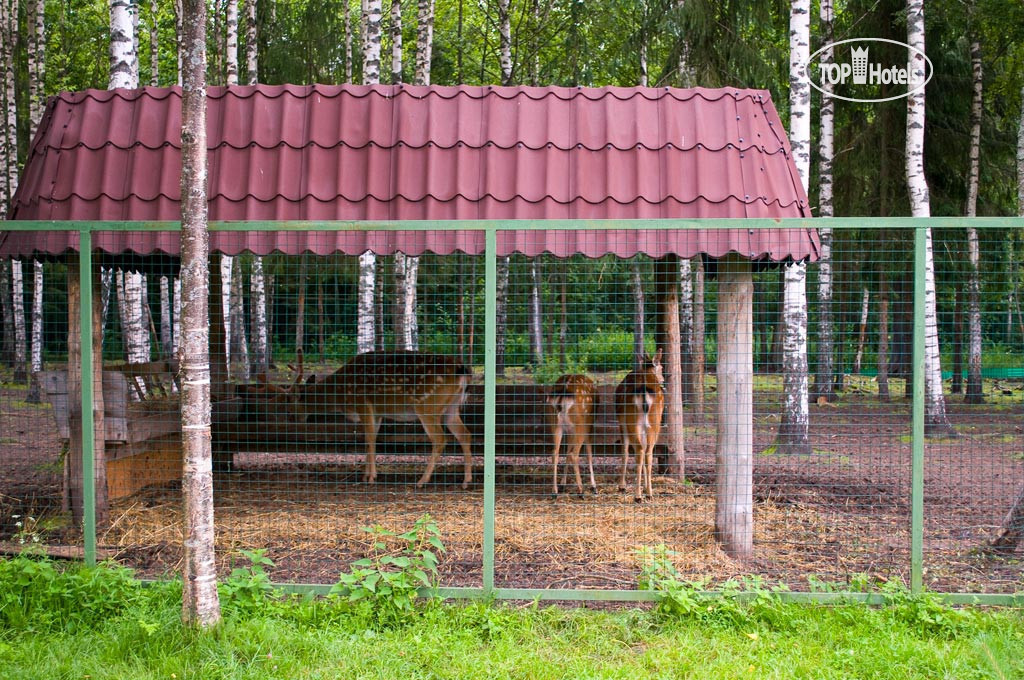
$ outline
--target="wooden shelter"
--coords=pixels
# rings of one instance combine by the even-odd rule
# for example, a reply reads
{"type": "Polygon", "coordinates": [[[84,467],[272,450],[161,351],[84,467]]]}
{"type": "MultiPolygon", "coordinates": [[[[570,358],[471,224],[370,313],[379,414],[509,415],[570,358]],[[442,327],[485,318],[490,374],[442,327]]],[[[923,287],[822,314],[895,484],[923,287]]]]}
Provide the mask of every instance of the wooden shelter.
{"type": "MultiPolygon", "coordinates": [[[[732,89],[505,87],[377,85],[259,85],[208,88],[209,220],[337,220],[368,222],[419,220],[623,220],[623,228],[569,231],[504,228],[498,232],[497,254],[651,255],[667,273],[682,259],[702,254],[719,259],[722,322],[719,368],[720,409],[725,409],[718,447],[750,473],[750,419],[752,262],[816,259],[819,245],[814,229],[643,229],[626,220],[809,217],[809,209],[782,124],[766,91],[732,89]]],[[[135,90],[89,90],[52,97],[37,132],[10,213],[15,220],[146,221],[180,219],[181,89],[148,87],[135,90]]],[[[295,253],[482,253],[485,239],[481,231],[377,231],[368,230],[215,232],[210,235],[210,252],[295,253]]],[[[111,230],[93,235],[94,250],[140,270],[178,255],[178,233],[111,230]]],[[[656,301],[669,317],[675,308],[675,346],[667,361],[671,448],[682,457],[678,305],[672,277],[660,275],[656,301]]],[[[78,249],[77,232],[0,232],[0,257],[62,256],[78,249]]],[[[98,471],[106,460],[99,445],[98,471]]]]}

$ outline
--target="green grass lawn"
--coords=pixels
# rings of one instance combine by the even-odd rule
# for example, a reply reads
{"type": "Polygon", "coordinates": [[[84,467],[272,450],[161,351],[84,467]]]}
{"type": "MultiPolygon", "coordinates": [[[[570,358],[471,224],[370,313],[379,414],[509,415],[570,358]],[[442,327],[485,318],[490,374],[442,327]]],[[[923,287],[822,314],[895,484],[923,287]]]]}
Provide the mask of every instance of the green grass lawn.
{"type": "Polygon", "coordinates": [[[223,623],[212,631],[202,632],[181,627],[179,583],[141,584],[127,570],[108,567],[86,568],[20,558],[0,562],[0,677],[11,680],[25,678],[211,679],[222,678],[811,678],[1024,678],[1024,616],[1017,610],[946,608],[932,596],[915,597],[896,591],[887,607],[856,604],[820,606],[783,602],[765,590],[745,603],[733,597],[703,597],[676,590],[673,606],[641,609],[629,605],[602,611],[544,606],[533,603],[439,603],[425,600],[412,609],[388,608],[388,602],[350,602],[340,597],[286,599],[269,591],[254,572],[241,573],[222,590],[223,623]]]}

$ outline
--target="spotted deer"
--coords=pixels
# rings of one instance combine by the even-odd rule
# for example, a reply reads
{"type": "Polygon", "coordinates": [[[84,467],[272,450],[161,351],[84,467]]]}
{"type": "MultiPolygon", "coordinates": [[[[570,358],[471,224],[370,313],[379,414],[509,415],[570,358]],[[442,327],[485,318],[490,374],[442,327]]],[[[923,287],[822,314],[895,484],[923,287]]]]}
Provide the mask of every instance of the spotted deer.
{"type": "Polygon", "coordinates": [[[615,413],[622,435],[623,456],[619,490],[626,491],[626,478],[630,449],[635,450],[636,462],[636,485],[634,497],[636,502],[642,502],[645,494],[653,498],[651,479],[653,466],[653,452],[659,436],[664,405],[664,379],[661,362],[662,350],[658,349],[653,358],[645,354],[639,366],[622,380],[615,392],[615,413]]]}
{"type": "Polygon", "coordinates": [[[562,375],[548,390],[547,402],[552,408],[548,410],[548,426],[553,438],[552,465],[553,471],[553,494],[557,496],[559,491],[558,472],[560,450],[563,435],[568,434],[567,451],[567,466],[563,473],[561,485],[566,486],[569,464],[574,468],[577,493],[584,494],[579,465],[579,453],[584,444],[586,445],[590,488],[593,493],[598,493],[593,470],[593,455],[590,437],[594,421],[597,394],[594,382],[583,375],[562,375]]]}
{"type": "Polygon", "coordinates": [[[425,471],[416,484],[418,488],[427,483],[448,441],[445,428],[458,440],[465,457],[463,490],[472,483],[472,436],[460,417],[459,410],[464,401],[471,371],[453,357],[409,351],[372,351],[357,355],[334,373],[320,380],[297,384],[292,388],[280,388],[283,397],[292,404],[293,412],[300,422],[315,414],[337,413],[361,425],[367,451],[364,481],[372,485],[377,477],[375,461],[377,436],[383,418],[406,422],[420,421],[432,444],[432,451],[425,471]]]}

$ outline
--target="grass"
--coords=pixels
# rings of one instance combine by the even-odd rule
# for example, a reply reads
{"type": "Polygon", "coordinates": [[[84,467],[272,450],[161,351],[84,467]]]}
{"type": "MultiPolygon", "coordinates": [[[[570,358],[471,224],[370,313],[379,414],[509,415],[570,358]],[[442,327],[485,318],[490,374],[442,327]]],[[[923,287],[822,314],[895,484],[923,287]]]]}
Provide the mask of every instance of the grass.
{"type": "Polygon", "coordinates": [[[222,589],[223,623],[209,633],[183,628],[179,622],[181,583],[140,584],[124,568],[71,566],[66,568],[23,557],[0,562],[0,667],[4,678],[164,678],[535,678],[1012,678],[1024,675],[1024,618],[1019,610],[948,609],[931,596],[915,597],[898,588],[888,588],[888,606],[843,605],[819,606],[784,603],[763,588],[749,602],[730,597],[708,599],[677,583],[670,589],[674,606],[661,608],[569,609],[529,604],[423,602],[404,619],[385,623],[342,598],[286,598],[271,594],[254,607],[251,599],[238,600],[222,589]]]}

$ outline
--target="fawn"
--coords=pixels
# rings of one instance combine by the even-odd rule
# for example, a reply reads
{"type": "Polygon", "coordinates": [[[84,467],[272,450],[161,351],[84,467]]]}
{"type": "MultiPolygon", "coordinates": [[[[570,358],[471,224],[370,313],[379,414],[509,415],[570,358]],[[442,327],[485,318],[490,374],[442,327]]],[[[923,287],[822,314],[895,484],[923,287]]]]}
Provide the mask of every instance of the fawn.
{"type": "Polygon", "coordinates": [[[630,448],[634,448],[637,464],[636,488],[634,496],[635,502],[642,502],[645,494],[653,498],[651,479],[653,466],[653,452],[659,436],[664,405],[664,378],[661,362],[662,350],[658,349],[653,358],[646,354],[639,366],[622,380],[615,392],[615,406],[616,416],[622,435],[623,456],[619,490],[626,491],[626,477],[630,448]]]}
{"type": "Polygon", "coordinates": [[[377,433],[384,418],[406,422],[420,421],[432,443],[432,451],[425,471],[416,484],[418,489],[427,483],[448,441],[444,426],[458,439],[465,461],[462,488],[466,489],[472,481],[472,436],[460,417],[459,410],[464,401],[471,371],[455,358],[412,351],[395,350],[370,352],[357,355],[334,373],[321,380],[295,384],[292,388],[275,388],[292,406],[294,414],[303,422],[312,414],[338,413],[362,426],[367,452],[364,482],[374,484],[377,475],[375,462],[377,433]]]}
{"type": "MultiPolygon", "coordinates": [[[[552,467],[553,471],[553,495],[557,496],[559,490],[558,481],[558,468],[560,448],[563,434],[567,433],[570,437],[567,450],[567,465],[572,465],[575,473],[576,488],[579,494],[584,494],[579,465],[579,455],[582,445],[586,445],[590,487],[593,494],[598,492],[593,470],[593,456],[590,436],[594,421],[594,413],[596,406],[596,387],[592,380],[582,375],[563,375],[549,388],[547,401],[554,409],[548,411],[548,425],[553,437],[552,467]]],[[[562,486],[566,485],[568,470],[563,471],[562,486]]]]}

